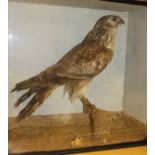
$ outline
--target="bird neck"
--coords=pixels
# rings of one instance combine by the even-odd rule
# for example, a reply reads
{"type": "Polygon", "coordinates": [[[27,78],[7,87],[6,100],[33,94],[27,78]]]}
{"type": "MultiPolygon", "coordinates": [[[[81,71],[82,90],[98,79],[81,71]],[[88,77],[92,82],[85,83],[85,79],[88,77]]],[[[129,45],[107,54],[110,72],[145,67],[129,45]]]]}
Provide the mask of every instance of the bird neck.
{"type": "Polygon", "coordinates": [[[106,32],[104,30],[103,34],[102,32],[99,38],[99,44],[100,44],[109,49],[113,49],[112,50],[114,49],[115,39],[116,32],[116,28],[108,28],[107,27],[106,32]]]}
{"type": "Polygon", "coordinates": [[[95,42],[100,46],[107,47],[105,48],[112,49],[113,51],[114,47],[115,39],[116,32],[116,28],[110,28],[104,27],[101,29],[102,28],[98,29],[94,29],[88,33],[88,34],[84,40],[84,41],[89,42],[95,42]]]}

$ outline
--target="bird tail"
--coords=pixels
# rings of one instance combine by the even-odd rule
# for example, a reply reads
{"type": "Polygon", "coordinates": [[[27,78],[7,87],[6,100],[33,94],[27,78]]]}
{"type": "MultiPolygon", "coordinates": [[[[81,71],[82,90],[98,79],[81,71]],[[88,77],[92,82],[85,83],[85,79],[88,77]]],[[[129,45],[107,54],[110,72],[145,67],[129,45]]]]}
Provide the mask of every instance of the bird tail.
{"type": "Polygon", "coordinates": [[[15,104],[16,107],[20,105],[22,102],[28,98],[33,94],[34,94],[34,95],[27,105],[22,109],[16,119],[17,122],[21,122],[19,121],[23,120],[31,115],[45,100],[46,99],[48,98],[56,87],[53,85],[54,86],[46,87],[42,87],[37,89],[33,88],[31,89],[19,98],[15,104]]]}
{"type": "Polygon", "coordinates": [[[26,89],[30,89],[18,99],[15,104],[15,107],[17,107],[24,101],[33,95],[32,99],[29,102],[20,112],[16,119],[17,124],[18,123],[31,115],[51,94],[56,87],[57,86],[53,84],[49,85],[51,86],[43,85],[36,80],[37,77],[33,77],[29,79],[16,84],[15,88],[11,91],[20,91],[26,89]]]}
{"type": "Polygon", "coordinates": [[[10,92],[19,91],[30,88],[35,87],[40,84],[38,81],[38,76],[34,76],[36,77],[33,77],[24,81],[17,83],[14,89],[10,90],[12,91],[10,92]]]}

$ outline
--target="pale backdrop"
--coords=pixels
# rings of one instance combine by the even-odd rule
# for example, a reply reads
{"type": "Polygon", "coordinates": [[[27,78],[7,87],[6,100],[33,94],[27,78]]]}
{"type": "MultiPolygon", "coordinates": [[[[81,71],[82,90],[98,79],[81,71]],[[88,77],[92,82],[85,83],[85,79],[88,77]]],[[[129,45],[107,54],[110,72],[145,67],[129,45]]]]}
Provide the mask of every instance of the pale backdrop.
{"type": "MultiPolygon", "coordinates": [[[[125,60],[127,49],[127,45],[126,41],[127,37],[128,15],[128,12],[118,12],[84,8],[69,7],[46,5],[26,3],[9,2],[9,116],[15,116],[24,105],[17,109],[13,107],[13,104],[22,93],[16,93],[10,94],[10,90],[14,87],[17,82],[28,78],[38,73],[49,66],[57,62],[67,51],[80,42],[94,25],[98,18],[102,16],[112,14],[121,16],[125,20],[126,25],[119,28],[117,34],[114,59],[111,64],[106,68],[104,72],[94,79],[87,93],[88,98],[100,108],[108,110],[117,111],[122,110],[123,106],[124,79],[125,75],[125,60]]],[[[67,97],[63,98],[63,89],[58,89],[34,114],[39,114],[43,115],[46,114],[65,113],[82,112],[82,106],[80,102],[76,102],[75,104],[70,104],[67,97]]]]}

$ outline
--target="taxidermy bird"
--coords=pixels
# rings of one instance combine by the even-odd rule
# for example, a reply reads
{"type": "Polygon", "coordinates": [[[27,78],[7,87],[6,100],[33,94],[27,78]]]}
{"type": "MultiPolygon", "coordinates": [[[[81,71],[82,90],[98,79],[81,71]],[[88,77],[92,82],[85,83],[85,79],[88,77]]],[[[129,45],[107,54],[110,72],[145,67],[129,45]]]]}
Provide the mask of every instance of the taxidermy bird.
{"type": "Polygon", "coordinates": [[[67,92],[71,101],[78,99],[82,102],[83,106],[83,110],[85,114],[88,114],[90,121],[91,126],[93,130],[93,115],[96,110],[96,106],[90,102],[84,94],[85,90],[90,83],[94,77],[101,73],[111,61],[113,56],[116,31],[119,25],[124,24],[124,21],[118,16],[112,15],[108,15],[102,17],[98,20],[93,28],[86,36],[83,41],[74,47],[55,64],[53,66],[49,67],[40,73],[35,76],[28,79],[24,81],[17,83],[15,87],[12,91],[18,91],[27,90],[27,92],[20,97],[15,104],[15,107],[19,106],[21,103],[30,97],[33,96],[31,100],[28,103],[25,108],[23,108],[17,117],[16,121],[21,121],[28,117],[51,95],[54,90],[60,86],[64,86],[64,92],[67,92]]]}

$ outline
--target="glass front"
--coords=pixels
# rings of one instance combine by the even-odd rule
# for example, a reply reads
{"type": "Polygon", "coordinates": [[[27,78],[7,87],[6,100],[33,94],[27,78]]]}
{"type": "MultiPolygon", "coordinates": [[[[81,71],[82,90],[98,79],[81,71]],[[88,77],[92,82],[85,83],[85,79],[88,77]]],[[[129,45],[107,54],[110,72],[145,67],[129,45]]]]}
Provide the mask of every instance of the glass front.
{"type": "Polygon", "coordinates": [[[146,7],[120,4],[113,4],[111,9],[111,3],[100,2],[100,8],[96,5],[88,4],[89,7],[82,3],[79,5],[65,5],[61,5],[51,1],[27,1],[9,0],[9,88],[9,154],[18,153],[56,151],[85,148],[110,145],[131,142],[138,142],[146,139],[146,7]]]}

